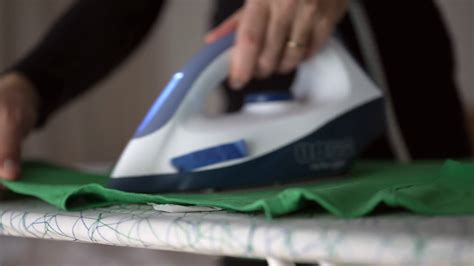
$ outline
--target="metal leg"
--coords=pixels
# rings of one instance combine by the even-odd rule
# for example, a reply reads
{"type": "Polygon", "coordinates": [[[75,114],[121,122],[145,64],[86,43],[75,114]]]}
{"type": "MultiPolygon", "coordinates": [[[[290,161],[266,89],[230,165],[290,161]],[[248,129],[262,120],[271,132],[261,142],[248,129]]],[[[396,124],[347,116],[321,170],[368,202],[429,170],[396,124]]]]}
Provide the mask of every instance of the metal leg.
{"type": "Polygon", "coordinates": [[[266,258],[268,265],[269,266],[295,266],[295,263],[288,261],[278,259],[274,258],[266,258]]]}

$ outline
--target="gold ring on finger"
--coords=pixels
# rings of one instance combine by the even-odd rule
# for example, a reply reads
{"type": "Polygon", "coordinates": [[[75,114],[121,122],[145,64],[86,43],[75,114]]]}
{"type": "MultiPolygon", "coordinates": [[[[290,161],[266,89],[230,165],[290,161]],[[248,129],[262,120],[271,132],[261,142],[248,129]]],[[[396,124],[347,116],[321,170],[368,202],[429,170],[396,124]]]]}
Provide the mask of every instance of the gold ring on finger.
{"type": "Polygon", "coordinates": [[[301,49],[305,47],[306,46],[302,43],[297,41],[291,40],[289,40],[286,45],[288,48],[297,49],[301,49]]]}

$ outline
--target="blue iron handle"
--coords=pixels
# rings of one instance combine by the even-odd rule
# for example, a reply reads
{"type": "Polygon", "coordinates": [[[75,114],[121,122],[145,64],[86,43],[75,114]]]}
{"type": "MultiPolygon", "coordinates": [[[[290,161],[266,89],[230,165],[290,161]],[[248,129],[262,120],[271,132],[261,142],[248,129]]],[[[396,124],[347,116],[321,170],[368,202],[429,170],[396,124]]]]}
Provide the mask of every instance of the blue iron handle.
{"type": "Polygon", "coordinates": [[[220,55],[227,50],[233,45],[235,38],[235,33],[232,33],[205,47],[184,66],[179,72],[175,73],[165,88],[155,101],[136,131],[133,137],[138,138],[148,135],[162,128],[173,116],[175,114],[195,82],[210,63],[216,59],[220,55]]]}

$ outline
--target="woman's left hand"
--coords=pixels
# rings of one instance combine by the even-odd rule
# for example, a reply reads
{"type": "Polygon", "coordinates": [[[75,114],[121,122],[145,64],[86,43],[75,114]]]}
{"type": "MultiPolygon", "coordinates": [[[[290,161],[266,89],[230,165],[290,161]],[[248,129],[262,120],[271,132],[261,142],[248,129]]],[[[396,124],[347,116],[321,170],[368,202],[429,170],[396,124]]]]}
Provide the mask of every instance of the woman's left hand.
{"type": "Polygon", "coordinates": [[[242,88],[252,77],[265,78],[276,72],[283,74],[291,71],[306,58],[317,52],[332,33],[336,25],[344,14],[347,6],[347,0],[246,0],[245,5],[206,36],[206,42],[210,43],[233,31],[237,31],[235,47],[232,53],[229,79],[232,87],[236,89],[242,88]]]}

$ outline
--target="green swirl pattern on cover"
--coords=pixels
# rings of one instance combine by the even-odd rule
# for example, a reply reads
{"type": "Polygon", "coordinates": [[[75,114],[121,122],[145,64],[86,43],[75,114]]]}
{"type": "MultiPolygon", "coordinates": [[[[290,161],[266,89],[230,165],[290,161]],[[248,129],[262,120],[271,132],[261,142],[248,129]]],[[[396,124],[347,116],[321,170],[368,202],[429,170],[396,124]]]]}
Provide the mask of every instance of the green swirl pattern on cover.
{"type": "Polygon", "coordinates": [[[17,193],[36,197],[63,210],[83,210],[96,207],[103,207],[118,204],[168,203],[173,204],[210,206],[238,212],[264,212],[268,218],[278,217],[309,208],[319,208],[339,217],[358,217],[369,214],[377,207],[403,208],[415,213],[430,215],[474,214],[474,164],[449,161],[443,164],[438,162],[422,162],[406,165],[384,162],[363,162],[356,165],[348,177],[327,180],[322,182],[239,191],[214,193],[168,194],[153,195],[130,193],[105,188],[108,177],[104,176],[88,174],[39,162],[28,162],[24,164],[24,174],[22,179],[15,182],[1,181],[6,187],[17,193]]]}
{"type": "MultiPolygon", "coordinates": [[[[80,211],[62,211],[37,199],[18,199],[0,202],[0,234],[24,237],[61,240],[153,249],[183,251],[203,254],[266,258],[275,258],[283,261],[306,262],[350,263],[361,265],[470,265],[474,260],[474,215],[453,217],[449,216],[431,217],[403,213],[379,215],[352,219],[341,219],[329,214],[323,214],[318,211],[311,211],[268,221],[262,214],[231,213],[227,211],[192,213],[166,213],[154,210],[150,205],[130,205],[126,204],[80,211]]],[[[0,238],[0,246],[9,240],[0,238]]]]}

